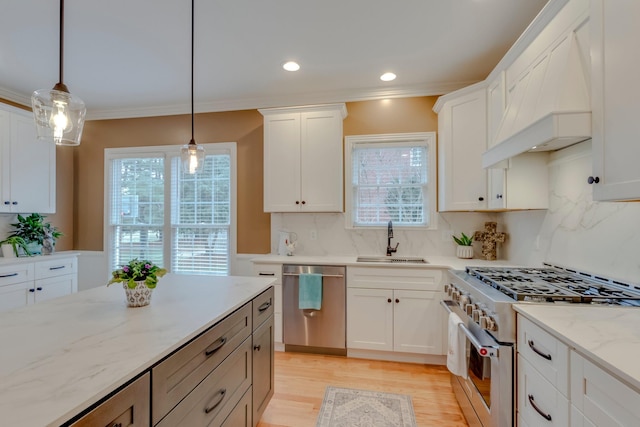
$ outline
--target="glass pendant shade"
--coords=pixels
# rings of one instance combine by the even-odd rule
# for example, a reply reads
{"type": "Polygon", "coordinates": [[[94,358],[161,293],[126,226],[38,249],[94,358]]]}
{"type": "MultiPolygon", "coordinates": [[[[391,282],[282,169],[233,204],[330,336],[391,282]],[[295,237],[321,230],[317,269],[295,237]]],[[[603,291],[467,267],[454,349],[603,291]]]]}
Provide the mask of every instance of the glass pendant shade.
{"type": "Polygon", "coordinates": [[[181,149],[181,156],[182,170],[186,173],[193,174],[197,173],[201,171],[203,167],[205,158],[205,150],[201,145],[197,145],[193,139],[189,143],[184,145],[181,149]]]}
{"type": "Polygon", "coordinates": [[[49,90],[44,89],[35,91],[31,98],[38,139],[43,139],[52,140],[56,145],[75,146],[80,144],[81,137],[85,119],[86,109],[84,102],[79,98],[69,93],[63,84],[57,84],[53,89],[49,90]]]}

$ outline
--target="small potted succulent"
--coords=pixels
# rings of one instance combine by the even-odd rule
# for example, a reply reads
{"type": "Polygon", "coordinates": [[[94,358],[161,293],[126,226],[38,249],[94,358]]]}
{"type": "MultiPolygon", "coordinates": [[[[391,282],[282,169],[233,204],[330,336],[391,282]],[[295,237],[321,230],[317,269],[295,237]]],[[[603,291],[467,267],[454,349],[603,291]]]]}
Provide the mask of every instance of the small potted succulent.
{"type": "Polygon", "coordinates": [[[463,259],[469,259],[473,258],[473,249],[472,244],[473,240],[473,236],[467,236],[463,231],[460,237],[452,236],[454,241],[458,245],[456,249],[456,257],[463,259]]]}
{"type": "Polygon", "coordinates": [[[139,260],[135,258],[120,268],[112,272],[112,277],[107,285],[114,283],[123,283],[123,287],[125,291],[128,305],[132,307],[139,307],[148,305],[150,303],[152,290],[156,287],[159,278],[165,275],[167,271],[148,260],[139,260]]]}

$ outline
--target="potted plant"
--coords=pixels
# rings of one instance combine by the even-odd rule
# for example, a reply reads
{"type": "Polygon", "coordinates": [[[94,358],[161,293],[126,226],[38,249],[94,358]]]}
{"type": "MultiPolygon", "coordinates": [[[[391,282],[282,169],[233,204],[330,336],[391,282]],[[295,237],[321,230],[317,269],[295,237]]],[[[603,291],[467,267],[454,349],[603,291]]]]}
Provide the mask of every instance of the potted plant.
{"type": "Polygon", "coordinates": [[[473,249],[472,244],[473,240],[473,236],[467,236],[463,231],[460,237],[452,236],[454,241],[458,245],[456,249],[456,257],[463,259],[469,259],[473,258],[473,249]]]}
{"type": "Polygon", "coordinates": [[[151,293],[158,283],[158,279],[166,274],[166,269],[160,267],[148,260],[139,260],[135,258],[120,268],[112,272],[112,277],[107,285],[114,283],[123,283],[127,299],[128,305],[132,307],[139,307],[149,305],[151,298],[151,293]]]}
{"type": "Polygon", "coordinates": [[[25,241],[28,248],[29,253],[34,254],[39,254],[43,253],[43,246],[45,255],[53,252],[56,240],[63,235],[58,229],[49,223],[44,221],[46,217],[38,213],[33,213],[25,217],[19,214],[17,216],[18,222],[11,224],[15,229],[12,233],[10,237],[20,237],[25,241]]]}
{"type": "Polygon", "coordinates": [[[8,258],[16,257],[20,256],[19,252],[21,248],[23,253],[27,256],[31,256],[31,252],[29,250],[25,241],[22,237],[16,236],[10,236],[0,242],[0,246],[2,250],[3,257],[8,258]]]}

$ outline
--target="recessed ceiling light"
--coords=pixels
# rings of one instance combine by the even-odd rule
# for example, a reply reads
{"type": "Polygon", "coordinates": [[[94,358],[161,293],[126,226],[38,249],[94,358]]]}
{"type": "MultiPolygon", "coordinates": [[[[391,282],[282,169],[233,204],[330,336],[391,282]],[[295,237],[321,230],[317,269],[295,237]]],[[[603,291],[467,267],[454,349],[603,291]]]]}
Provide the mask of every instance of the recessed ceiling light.
{"type": "Polygon", "coordinates": [[[391,81],[395,79],[396,77],[396,75],[394,73],[388,72],[380,76],[380,79],[383,81],[391,81]]]}
{"type": "Polygon", "coordinates": [[[283,66],[284,69],[288,71],[297,71],[300,69],[300,65],[297,63],[293,61],[288,61],[290,62],[286,62],[283,66]]]}

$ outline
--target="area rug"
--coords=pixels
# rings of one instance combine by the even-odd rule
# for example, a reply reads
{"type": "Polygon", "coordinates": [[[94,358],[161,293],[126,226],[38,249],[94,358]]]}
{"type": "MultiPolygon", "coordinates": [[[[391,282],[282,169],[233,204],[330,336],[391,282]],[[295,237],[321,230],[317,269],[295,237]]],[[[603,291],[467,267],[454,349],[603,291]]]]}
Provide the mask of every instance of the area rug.
{"type": "Polygon", "coordinates": [[[316,427],[416,427],[415,417],[411,397],[407,395],[343,388],[327,386],[323,402],[317,420],[316,427]]]}

